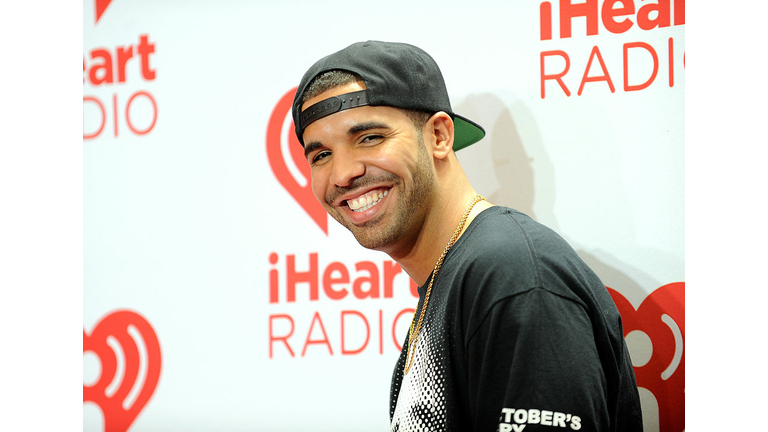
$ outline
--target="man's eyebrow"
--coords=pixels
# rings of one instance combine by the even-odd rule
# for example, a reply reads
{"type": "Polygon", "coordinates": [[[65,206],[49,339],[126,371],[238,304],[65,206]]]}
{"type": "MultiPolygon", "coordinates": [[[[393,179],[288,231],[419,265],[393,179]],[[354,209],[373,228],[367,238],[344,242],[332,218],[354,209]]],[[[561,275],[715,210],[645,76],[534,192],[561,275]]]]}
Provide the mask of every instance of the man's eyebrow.
{"type": "Polygon", "coordinates": [[[320,142],[316,141],[312,141],[314,142],[306,143],[304,149],[304,154],[305,158],[314,150],[323,146],[320,142]]]}
{"type": "Polygon", "coordinates": [[[349,129],[348,134],[351,135],[357,134],[357,133],[373,129],[387,129],[390,127],[386,124],[381,122],[373,121],[369,121],[371,122],[366,122],[354,125],[349,129]]]}

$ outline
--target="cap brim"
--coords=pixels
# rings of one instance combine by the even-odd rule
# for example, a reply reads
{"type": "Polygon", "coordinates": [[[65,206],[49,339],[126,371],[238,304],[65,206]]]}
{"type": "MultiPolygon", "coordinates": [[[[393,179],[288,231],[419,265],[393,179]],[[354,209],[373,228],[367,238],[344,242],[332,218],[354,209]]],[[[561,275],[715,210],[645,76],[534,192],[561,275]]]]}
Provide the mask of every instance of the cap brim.
{"type": "Polygon", "coordinates": [[[457,151],[467,147],[481,140],[485,135],[484,129],[479,125],[464,117],[454,114],[454,143],[453,147],[454,151],[457,151]]]}

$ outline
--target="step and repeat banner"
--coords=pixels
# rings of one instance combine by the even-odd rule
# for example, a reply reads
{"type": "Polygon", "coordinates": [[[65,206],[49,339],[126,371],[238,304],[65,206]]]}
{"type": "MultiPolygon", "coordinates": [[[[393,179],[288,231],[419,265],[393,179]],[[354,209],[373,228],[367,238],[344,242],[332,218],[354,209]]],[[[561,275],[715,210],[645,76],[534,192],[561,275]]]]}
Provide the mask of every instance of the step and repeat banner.
{"type": "Polygon", "coordinates": [[[372,39],[408,42],[426,49],[441,66],[455,110],[485,126],[487,137],[457,154],[474,186],[493,203],[520,209],[561,234],[604,281],[621,312],[642,398],[646,431],[679,432],[684,430],[685,323],[684,182],[685,0],[446,1],[437,3],[360,1],[341,5],[298,0],[287,2],[221,0],[213,2],[85,0],[83,9],[84,297],[83,336],[83,415],[85,431],[388,431],[389,380],[417,302],[415,287],[400,266],[384,254],[363,249],[347,231],[327,216],[310,191],[306,162],[293,134],[289,103],[304,71],[317,59],[357,41],[372,39]]]}

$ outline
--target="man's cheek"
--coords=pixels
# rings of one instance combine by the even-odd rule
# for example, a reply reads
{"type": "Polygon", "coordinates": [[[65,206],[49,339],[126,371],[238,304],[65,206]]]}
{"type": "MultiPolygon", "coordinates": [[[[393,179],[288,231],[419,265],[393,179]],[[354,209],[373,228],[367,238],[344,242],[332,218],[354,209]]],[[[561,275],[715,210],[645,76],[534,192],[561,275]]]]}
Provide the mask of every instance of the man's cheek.
{"type": "Polygon", "coordinates": [[[327,210],[325,198],[324,188],[321,188],[320,183],[316,177],[315,170],[312,170],[310,180],[310,186],[314,196],[327,210]]]}

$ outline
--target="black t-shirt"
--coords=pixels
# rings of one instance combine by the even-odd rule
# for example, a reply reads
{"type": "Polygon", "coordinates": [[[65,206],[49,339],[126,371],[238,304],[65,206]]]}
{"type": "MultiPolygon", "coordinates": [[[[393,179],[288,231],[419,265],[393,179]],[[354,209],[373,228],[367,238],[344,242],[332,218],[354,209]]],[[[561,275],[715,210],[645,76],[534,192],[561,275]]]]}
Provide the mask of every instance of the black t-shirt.
{"type": "MultiPolygon", "coordinates": [[[[407,375],[403,374],[408,345],[407,337],[393,375],[390,398],[391,431],[417,431],[564,431],[568,430],[642,432],[642,415],[634,373],[623,335],[620,315],[604,285],[559,235],[520,212],[504,207],[492,207],[479,214],[449,252],[436,278],[418,339],[412,367],[407,375]]],[[[417,312],[421,309],[428,282],[419,289],[420,297],[417,312]]]]}

